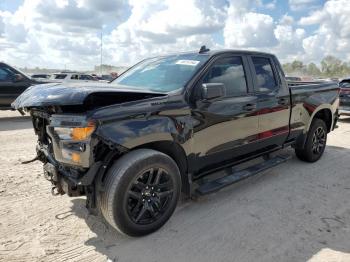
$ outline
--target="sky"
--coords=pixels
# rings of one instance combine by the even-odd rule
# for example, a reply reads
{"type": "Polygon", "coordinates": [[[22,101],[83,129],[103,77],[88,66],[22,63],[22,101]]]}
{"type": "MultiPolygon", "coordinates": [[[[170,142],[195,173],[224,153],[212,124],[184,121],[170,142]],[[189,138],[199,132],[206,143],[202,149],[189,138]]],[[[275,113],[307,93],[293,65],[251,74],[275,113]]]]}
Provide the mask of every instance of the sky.
{"type": "Polygon", "coordinates": [[[91,69],[100,63],[101,39],[102,33],[102,55],[103,63],[119,66],[131,65],[147,57],[174,52],[198,50],[203,44],[212,49],[230,48],[235,49],[250,49],[275,53],[283,63],[297,59],[307,63],[313,62],[318,63],[327,55],[333,55],[345,61],[350,60],[350,0],[187,0],[0,0],[0,60],[18,67],[63,68],[81,70],[91,69]]]}

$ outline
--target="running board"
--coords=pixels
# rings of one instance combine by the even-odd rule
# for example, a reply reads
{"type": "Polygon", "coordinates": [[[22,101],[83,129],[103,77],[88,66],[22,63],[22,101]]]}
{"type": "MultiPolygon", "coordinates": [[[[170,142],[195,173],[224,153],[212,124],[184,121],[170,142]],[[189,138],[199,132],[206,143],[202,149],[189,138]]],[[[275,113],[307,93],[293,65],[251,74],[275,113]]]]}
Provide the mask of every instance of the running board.
{"type": "Polygon", "coordinates": [[[263,162],[253,165],[247,168],[233,173],[217,179],[213,180],[201,185],[196,189],[196,193],[200,195],[204,195],[212,193],[218,191],[223,188],[237,182],[247,178],[255,175],[263,171],[278,165],[287,161],[292,156],[288,155],[278,155],[268,159],[263,162]]]}

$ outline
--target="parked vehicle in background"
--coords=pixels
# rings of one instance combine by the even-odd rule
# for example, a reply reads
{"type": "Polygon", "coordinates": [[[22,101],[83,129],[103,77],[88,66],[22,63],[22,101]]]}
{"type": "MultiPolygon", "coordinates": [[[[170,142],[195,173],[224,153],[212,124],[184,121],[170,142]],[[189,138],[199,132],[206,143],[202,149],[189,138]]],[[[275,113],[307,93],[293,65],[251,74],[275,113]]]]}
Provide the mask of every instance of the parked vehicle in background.
{"type": "Polygon", "coordinates": [[[87,195],[87,209],[102,214],[108,223],[118,230],[128,235],[137,236],[148,234],[160,228],[170,217],[174,211],[181,191],[190,196],[208,194],[286,161],[289,157],[284,155],[271,156],[271,153],[289,146],[294,147],[297,158],[309,162],[319,161],[326,147],[327,134],[335,128],[338,116],[339,88],[337,84],[324,82],[291,87],[287,84],[280,64],[274,55],[250,51],[211,51],[203,46],[199,52],[183,53],[145,59],[124,73],[111,83],[97,86],[90,84],[76,86],[63,83],[44,90],[34,87],[23,94],[13,104],[16,109],[30,111],[35,132],[38,136],[37,159],[43,162],[45,175],[52,183],[54,193],[72,196],[87,195]],[[261,160],[244,167],[238,165],[257,158],[261,160]]]}
{"type": "Polygon", "coordinates": [[[302,81],[301,77],[291,76],[287,76],[285,77],[286,81],[295,81],[293,82],[298,81],[302,81]]]}
{"type": "Polygon", "coordinates": [[[98,80],[90,74],[79,73],[77,72],[63,72],[61,73],[56,73],[52,74],[50,78],[47,80],[50,82],[93,82],[98,80]]]}
{"type": "Polygon", "coordinates": [[[40,84],[40,82],[30,78],[30,77],[6,63],[0,62],[0,109],[11,109],[11,103],[23,92],[30,86],[34,84],[40,84]]]}
{"type": "Polygon", "coordinates": [[[109,82],[115,79],[111,74],[105,74],[100,76],[99,75],[99,80],[102,81],[109,82]]]}
{"type": "Polygon", "coordinates": [[[48,81],[46,80],[50,78],[50,74],[35,74],[31,75],[31,78],[38,81],[42,81],[46,82],[48,81]]]}
{"type": "Polygon", "coordinates": [[[340,91],[340,101],[339,114],[341,115],[345,115],[350,116],[350,78],[344,78],[346,79],[342,79],[339,83],[340,91]]]}

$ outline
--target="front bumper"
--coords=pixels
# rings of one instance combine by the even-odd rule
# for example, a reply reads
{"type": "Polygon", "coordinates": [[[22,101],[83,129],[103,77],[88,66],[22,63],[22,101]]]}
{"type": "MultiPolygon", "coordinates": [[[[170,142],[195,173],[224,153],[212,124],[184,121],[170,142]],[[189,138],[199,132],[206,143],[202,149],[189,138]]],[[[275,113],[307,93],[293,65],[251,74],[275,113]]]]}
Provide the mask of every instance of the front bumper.
{"type": "Polygon", "coordinates": [[[37,145],[37,153],[40,157],[38,158],[44,162],[44,174],[46,179],[51,182],[53,186],[52,191],[53,194],[66,194],[69,196],[80,196],[86,194],[85,189],[86,186],[90,186],[93,182],[95,177],[101,168],[102,162],[100,161],[93,163],[90,168],[87,169],[77,168],[65,165],[55,159],[45,146],[37,145]]]}

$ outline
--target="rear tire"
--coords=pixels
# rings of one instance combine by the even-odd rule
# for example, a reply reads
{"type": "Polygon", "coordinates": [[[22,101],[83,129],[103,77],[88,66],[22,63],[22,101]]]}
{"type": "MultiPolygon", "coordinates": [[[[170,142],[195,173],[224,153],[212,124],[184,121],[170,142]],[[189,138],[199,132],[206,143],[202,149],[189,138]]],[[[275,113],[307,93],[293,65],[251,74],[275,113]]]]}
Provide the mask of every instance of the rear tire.
{"type": "Polygon", "coordinates": [[[98,204],[102,214],[106,221],[113,227],[122,233],[132,236],[142,236],[154,232],[166,223],[175,210],[181,191],[181,178],[179,170],[173,159],[162,153],[154,150],[144,149],[138,149],[123,156],[112,165],[102,183],[103,191],[97,193],[98,204]]]}
{"type": "Polygon", "coordinates": [[[315,162],[319,160],[323,154],[326,146],[327,138],[327,127],[324,121],[320,119],[316,118],[312,121],[312,123],[308,133],[304,148],[300,149],[295,149],[296,156],[301,160],[303,161],[310,162],[315,162]]]}

